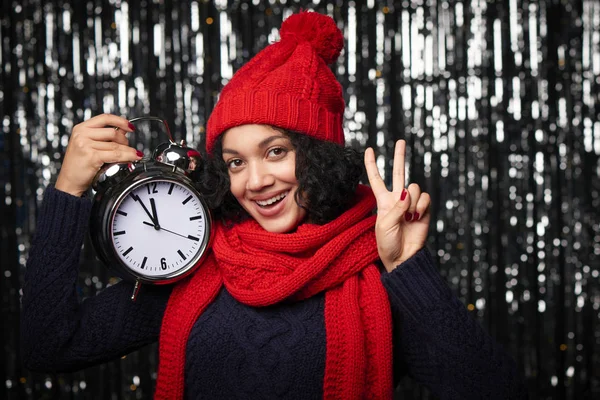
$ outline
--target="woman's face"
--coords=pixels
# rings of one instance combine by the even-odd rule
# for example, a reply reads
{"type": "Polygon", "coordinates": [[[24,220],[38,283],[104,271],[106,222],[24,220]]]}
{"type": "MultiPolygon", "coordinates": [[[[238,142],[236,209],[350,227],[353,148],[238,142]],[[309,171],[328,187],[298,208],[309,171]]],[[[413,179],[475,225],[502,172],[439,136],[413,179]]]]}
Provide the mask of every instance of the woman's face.
{"type": "Polygon", "coordinates": [[[306,211],[295,202],[295,194],[298,189],[298,184],[295,173],[295,152],[289,139],[284,133],[266,125],[242,125],[230,129],[225,132],[222,141],[222,155],[229,172],[231,192],[243,208],[267,231],[275,233],[286,233],[294,230],[306,216],[306,211]]]}

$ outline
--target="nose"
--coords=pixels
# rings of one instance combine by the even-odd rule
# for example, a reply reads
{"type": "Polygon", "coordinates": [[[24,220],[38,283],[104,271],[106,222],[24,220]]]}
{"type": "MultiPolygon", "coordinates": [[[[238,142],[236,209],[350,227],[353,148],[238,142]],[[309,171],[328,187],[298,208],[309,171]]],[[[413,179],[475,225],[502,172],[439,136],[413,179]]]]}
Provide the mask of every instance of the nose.
{"type": "Polygon", "coordinates": [[[248,177],[246,186],[247,190],[254,191],[259,191],[274,184],[275,180],[274,176],[272,172],[266,164],[262,162],[250,162],[248,166],[248,177]]]}

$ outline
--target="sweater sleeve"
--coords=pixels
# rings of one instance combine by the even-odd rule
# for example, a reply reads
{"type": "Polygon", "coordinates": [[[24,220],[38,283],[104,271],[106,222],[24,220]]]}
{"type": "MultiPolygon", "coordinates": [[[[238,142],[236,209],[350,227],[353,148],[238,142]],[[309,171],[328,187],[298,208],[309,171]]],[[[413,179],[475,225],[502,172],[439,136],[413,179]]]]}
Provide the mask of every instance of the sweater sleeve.
{"type": "Polygon", "coordinates": [[[382,274],[382,281],[388,293],[396,326],[401,327],[395,333],[396,361],[404,361],[404,366],[415,380],[427,387],[441,399],[521,399],[527,397],[524,385],[519,375],[514,360],[489,335],[472,316],[440,276],[430,252],[425,248],[391,272],[382,274]]]}
{"type": "Polygon", "coordinates": [[[82,243],[87,230],[91,207],[91,200],[73,196],[50,187],[46,191],[39,214],[37,228],[27,261],[22,301],[21,332],[22,360],[25,366],[32,370],[52,372],[72,371],[116,358],[157,340],[164,311],[171,288],[143,286],[135,302],[130,301],[133,285],[127,282],[120,282],[105,289],[96,296],[80,301],[77,294],[78,270],[82,243]]]}

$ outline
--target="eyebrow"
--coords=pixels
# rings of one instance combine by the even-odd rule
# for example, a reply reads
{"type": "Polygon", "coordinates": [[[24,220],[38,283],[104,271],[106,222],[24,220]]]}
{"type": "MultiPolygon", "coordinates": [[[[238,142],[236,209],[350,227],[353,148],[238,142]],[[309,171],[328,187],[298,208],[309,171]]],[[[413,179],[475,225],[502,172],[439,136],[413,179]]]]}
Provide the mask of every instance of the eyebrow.
{"type": "MultiPolygon", "coordinates": [[[[261,141],[258,145],[259,148],[262,149],[268,146],[273,141],[281,138],[290,140],[285,136],[283,135],[273,135],[261,141]]],[[[235,150],[226,148],[223,148],[222,151],[223,154],[227,153],[230,154],[239,155],[239,152],[235,150]]]]}

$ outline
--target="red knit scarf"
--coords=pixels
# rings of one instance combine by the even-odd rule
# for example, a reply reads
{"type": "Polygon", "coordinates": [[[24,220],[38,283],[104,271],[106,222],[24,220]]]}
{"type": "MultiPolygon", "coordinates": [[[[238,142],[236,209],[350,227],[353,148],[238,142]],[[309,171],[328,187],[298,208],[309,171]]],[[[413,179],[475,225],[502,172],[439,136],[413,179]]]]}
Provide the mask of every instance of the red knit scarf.
{"type": "Polygon", "coordinates": [[[370,188],[360,186],[357,191],[358,201],[354,206],[335,220],[325,225],[301,224],[295,233],[279,234],[266,232],[252,219],[228,229],[217,225],[211,254],[191,277],[177,284],[169,300],[163,319],[160,337],[158,378],[155,399],[182,399],[184,391],[184,373],[186,346],[192,327],[207,306],[214,300],[222,285],[240,302],[255,307],[271,305],[286,299],[302,300],[325,290],[326,363],[323,389],[325,399],[392,399],[392,337],[391,314],[388,297],[380,280],[380,274],[373,262],[378,259],[374,230],[375,216],[371,215],[376,203],[370,188]]]}

